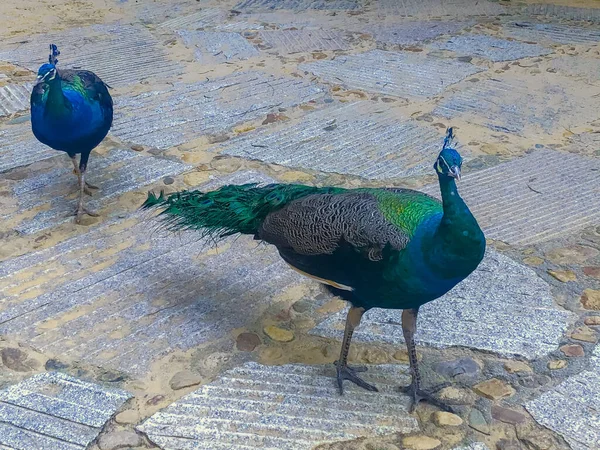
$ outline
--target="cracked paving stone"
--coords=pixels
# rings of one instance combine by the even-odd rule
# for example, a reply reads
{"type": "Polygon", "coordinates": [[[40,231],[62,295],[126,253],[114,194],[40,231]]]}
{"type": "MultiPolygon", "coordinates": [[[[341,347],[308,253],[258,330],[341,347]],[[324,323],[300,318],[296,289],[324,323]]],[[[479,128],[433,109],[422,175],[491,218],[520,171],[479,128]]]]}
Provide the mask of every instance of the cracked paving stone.
{"type": "Polygon", "coordinates": [[[0,448],[19,450],[43,449],[48,450],[83,450],[95,439],[104,425],[111,417],[131,396],[128,392],[116,389],[108,389],[98,385],[82,381],[57,372],[39,374],[0,391],[0,448]]]}
{"type": "Polygon", "coordinates": [[[536,399],[525,404],[526,408],[538,423],[562,435],[569,444],[573,450],[589,450],[596,449],[600,440],[600,347],[596,347],[588,369],[567,379],[560,384],[536,399]]]}
{"type": "MultiPolygon", "coordinates": [[[[506,356],[518,355],[530,359],[544,356],[557,349],[570,321],[576,318],[573,314],[555,306],[549,285],[536,275],[534,271],[492,250],[488,250],[478,269],[465,280],[444,296],[423,306],[420,310],[419,325],[416,337],[416,343],[438,347],[463,346],[492,352],[506,356]]],[[[393,310],[373,309],[366,313],[354,336],[357,341],[404,345],[401,323],[401,311],[393,310]]],[[[316,335],[340,339],[342,335],[346,311],[342,311],[325,319],[309,333],[316,335]]]]}
{"type": "MultiPolygon", "coordinates": [[[[72,171],[72,164],[65,154],[54,151],[56,160],[40,169],[30,168],[26,179],[6,182],[15,199],[16,205],[15,211],[5,210],[0,213],[0,220],[19,221],[14,229],[23,234],[32,234],[72,220],[72,214],[76,207],[77,199],[68,195],[76,192],[77,180],[72,171]],[[36,214],[30,214],[34,209],[42,209],[36,214]]],[[[115,197],[124,193],[139,189],[168,175],[176,175],[193,167],[174,161],[140,154],[134,151],[125,149],[113,149],[105,155],[92,155],[88,168],[88,180],[99,187],[100,191],[94,191],[94,196],[87,199],[87,204],[92,210],[103,208],[115,197]]]]}
{"type": "Polygon", "coordinates": [[[298,122],[287,124],[282,128],[274,130],[270,128],[232,139],[221,146],[223,154],[260,160],[292,167],[355,175],[370,179],[384,179],[430,172],[431,162],[439,152],[443,139],[434,128],[425,126],[416,121],[399,118],[386,108],[367,102],[355,102],[338,105],[308,114],[298,122]]]}
{"type": "MultiPolygon", "coordinates": [[[[600,31],[596,28],[550,23],[520,22],[504,24],[503,32],[504,34],[518,39],[539,42],[547,42],[563,44],[596,44],[600,39],[600,31]]],[[[591,64],[590,58],[585,61],[591,64]]]]}
{"type": "Polygon", "coordinates": [[[558,127],[567,129],[587,123],[595,115],[591,112],[597,107],[593,97],[600,94],[600,88],[587,85],[582,89],[561,86],[559,81],[553,82],[540,79],[535,85],[530,83],[530,79],[520,76],[502,77],[481,80],[449,95],[434,109],[433,114],[449,119],[458,118],[474,124],[484,126],[494,131],[510,133],[523,136],[540,131],[550,134],[555,133],[558,127]]]}
{"type": "MultiPolygon", "coordinates": [[[[597,174],[600,169],[600,160],[577,155],[549,150],[539,150],[524,157],[507,162],[491,168],[472,173],[465,173],[464,180],[459,188],[461,194],[477,219],[488,238],[502,241],[515,246],[528,245],[576,232],[594,224],[600,220],[600,205],[595,187],[598,181],[597,174]],[[553,177],[547,177],[547,173],[554,173],[553,177]]],[[[439,198],[439,188],[437,184],[425,186],[422,190],[439,198]]]]}
{"type": "Polygon", "coordinates": [[[471,0],[455,0],[451,1],[443,0],[378,0],[377,5],[379,15],[385,17],[392,15],[426,18],[449,16],[455,17],[476,16],[491,16],[501,14],[505,12],[504,8],[496,2],[485,0],[474,2],[471,0]]]}
{"type": "Polygon", "coordinates": [[[525,43],[503,39],[491,36],[481,35],[470,34],[452,37],[445,41],[435,42],[429,46],[436,49],[450,50],[460,56],[476,56],[487,59],[494,62],[515,60],[527,57],[546,55],[553,51],[538,44],[525,43]]]}
{"type": "Polygon", "coordinates": [[[277,77],[257,72],[243,72],[208,81],[188,84],[179,83],[171,88],[115,99],[115,121],[111,132],[120,139],[163,149],[178,145],[203,135],[223,131],[236,125],[262,116],[278,107],[290,107],[325,96],[325,89],[302,80],[285,77],[277,77]]]}
{"type": "Polygon", "coordinates": [[[29,82],[24,84],[10,84],[0,87],[0,117],[6,116],[29,109],[30,95],[32,86],[29,82]]]}
{"type": "Polygon", "coordinates": [[[461,62],[454,59],[442,58],[415,53],[390,52],[379,50],[374,50],[356,55],[339,56],[334,60],[325,60],[309,63],[303,63],[298,67],[302,70],[310,72],[328,82],[336,84],[342,84],[351,88],[401,97],[428,98],[442,93],[447,87],[483,70],[469,63],[461,62]]]}
{"type": "Polygon", "coordinates": [[[373,25],[363,30],[372,34],[377,42],[389,44],[402,45],[414,45],[434,39],[442,35],[453,34],[472,24],[472,22],[466,22],[454,21],[450,22],[430,21],[412,21],[399,24],[381,25],[382,24],[373,25]]]}
{"type": "Polygon", "coordinates": [[[263,31],[259,33],[259,36],[265,44],[274,49],[287,53],[306,52],[320,50],[344,50],[349,48],[349,43],[345,40],[343,32],[321,29],[314,30],[283,30],[263,31]]]}
{"type": "MultiPolygon", "coordinates": [[[[175,349],[185,350],[200,344],[227,337],[231,331],[255,320],[282,290],[305,282],[301,276],[288,269],[272,247],[260,246],[249,237],[231,238],[217,249],[193,232],[174,234],[162,232],[161,225],[146,212],[140,212],[122,221],[117,220],[47,249],[3,262],[0,266],[0,334],[24,341],[43,352],[54,353],[135,375],[144,375],[153,361],[175,349]]],[[[217,179],[200,188],[216,187],[223,183],[263,182],[265,177],[256,177],[253,172],[237,172],[233,177],[217,179]]]]}
{"type": "Polygon", "coordinates": [[[31,129],[31,125],[29,119],[26,122],[8,125],[0,129],[0,173],[19,167],[28,165],[34,162],[39,161],[53,157],[57,155],[57,151],[49,148],[35,139],[31,129]]]}
{"type": "Polygon", "coordinates": [[[351,383],[346,383],[344,397],[337,392],[334,365],[321,366],[289,365],[271,367],[250,362],[226,372],[215,381],[184,397],[165,409],[152,416],[137,428],[148,435],[151,440],[166,450],[177,449],[238,450],[254,448],[268,449],[309,450],[322,443],[349,440],[360,437],[413,432],[419,430],[417,420],[407,413],[408,397],[398,393],[397,385],[410,382],[406,365],[385,365],[371,366],[364,378],[378,386],[380,393],[367,392],[351,383]]]}
{"type": "Polygon", "coordinates": [[[307,9],[322,10],[352,10],[357,9],[362,5],[362,0],[243,0],[232,9],[245,12],[250,11],[265,11],[277,9],[286,9],[303,11],[307,9]]]}
{"type": "Polygon", "coordinates": [[[162,49],[157,41],[145,28],[115,24],[105,24],[79,28],[75,28],[51,34],[34,35],[23,44],[22,39],[3,42],[0,46],[0,59],[23,66],[36,72],[40,65],[48,60],[48,42],[56,42],[61,52],[60,58],[60,68],[82,68],[93,71],[108,84],[113,87],[117,87],[136,84],[145,79],[167,79],[181,74],[181,68],[176,62],[169,60],[167,52],[162,49]]]}
{"type": "Polygon", "coordinates": [[[238,33],[232,32],[220,32],[180,30],[177,32],[181,37],[186,47],[194,49],[195,55],[195,59],[202,64],[217,64],[228,61],[243,60],[251,58],[260,54],[258,50],[248,41],[238,33]]]}
{"type": "MultiPolygon", "coordinates": [[[[600,79],[600,60],[596,59],[588,58],[577,56],[564,56],[553,59],[550,63],[550,68],[560,73],[568,76],[582,78],[586,80],[590,83],[597,83],[600,79]]],[[[597,39],[600,43],[600,32],[597,39]]]]}

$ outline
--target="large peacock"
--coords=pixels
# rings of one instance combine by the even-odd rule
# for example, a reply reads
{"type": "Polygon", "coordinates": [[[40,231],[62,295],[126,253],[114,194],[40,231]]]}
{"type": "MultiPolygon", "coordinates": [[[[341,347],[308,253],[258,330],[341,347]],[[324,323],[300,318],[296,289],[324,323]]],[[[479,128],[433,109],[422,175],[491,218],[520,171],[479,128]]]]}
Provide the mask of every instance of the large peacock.
{"type": "Polygon", "coordinates": [[[113,102],[106,85],[95,73],[85,70],[58,70],[56,66],[58,62],[57,57],[60,53],[56,45],[50,44],[49,62],[42,65],[38,71],[36,84],[33,89],[30,99],[32,131],[38,140],[49,147],[66,152],[72,161],[79,185],[79,198],[76,213],[77,224],[84,213],[93,216],[98,215],[84,206],[84,194],[92,195],[90,189],[98,189],[85,181],[85,174],[90,153],[106,136],[112,124],[113,116],[113,102]],[[76,158],[76,154],[82,154],[78,165],[76,158]]]}
{"type": "Polygon", "coordinates": [[[446,410],[451,409],[422,388],[414,340],[419,307],[442,296],[474,271],[483,258],[486,244],[484,235],[476,220],[458,193],[455,181],[460,179],[462,157],[451,146],[454,132],[449,128],[441,151],[434,165],[438,178],[443,202],[421,192],[407,189],[396,189],[317,187],[288,184],[225,186],[213,192],[187,191],[157,197],[150,193],[143,207],[159,207],[167,226],[175,230],[192,229],[201,231],[203,235],[219,238],[238,233],[248,234],[276,246],[282,258],[295,270],[326,285],[330,291],[351,303],[347,317],[340,357],[336,363],[339,392],[343,395],[343,380],[348,380],[367,390],[376,391],[376,387],[367,383],[357,375],[367,368],[347,366],[347,358],[352,336],[364,313],[371,308],[402,309],[402,327],[408,350],[412,381],[404,390],[412,397],[411,412],[420,400],[426,400],[446,410]]]}

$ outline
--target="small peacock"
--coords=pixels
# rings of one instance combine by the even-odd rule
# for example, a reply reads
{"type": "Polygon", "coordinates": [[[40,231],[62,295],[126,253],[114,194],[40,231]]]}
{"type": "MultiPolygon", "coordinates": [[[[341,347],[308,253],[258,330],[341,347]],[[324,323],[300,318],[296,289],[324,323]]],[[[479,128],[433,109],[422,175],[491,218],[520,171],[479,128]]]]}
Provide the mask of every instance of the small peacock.
{"type": "Polygon", "coordinates": [[[424,193],[407,189],[396,189],[317,187],[288,184],[225,186],[213,192],[186,191],[158,197],[150,193],[143,207],[157,207],[162,209],[161,216],[172,230],[198,229],[206,236],[219,238],[238,233],[248,234],[276,246],[282,258],[295,270],[326,285],[330,291],[351,303],[347,317],[340,357],[336,363],[339,392],[343,395],[343,380],[348,380],[369,391],[377,391],[376,387],[367,383],[357,375],[367,368],[347,366],[347,358],[352,336],[364,313],[371,308],[402,309],[402,327],[408,350],[412,381],[404,391],[412,397],[411,412],[420,400],[427,400],[443,409],[452,410],[422,388],[414,340],[419,307],[442,296],[474,271],[484,256],[486,241],[476,220],[458,193],[455,181],[460,179],[462,157],[451,146],[454,132],[449,128],[442,149],[434,165],[442,196],[442,202],[424,193]]]}
{"type": "Polygon", "coordinates": [[[79,185],[79,198],[76,213],[76,220],[78,224],[84,212],[92,216],[98,215],[84,206],[83,201],[84,194],[92,195],[90,189],[98,189],[85,181],[85,174],[90,153],[106,136],[112,124],[113,116],[113,103],[106,84],[95,73],[85,70],[58,70],[56,66],[58,62],[57,57],[60,53],[56,45],[51,43],[49,61],[41,66],[38,71],[36,84],[33,89],[30,101],[32,130],[36,138],[44,144],[54,149],[66,152],[72,161],[79,185]],[[78,165],[76,159],[76,154],[82,154],[78,165]]]}

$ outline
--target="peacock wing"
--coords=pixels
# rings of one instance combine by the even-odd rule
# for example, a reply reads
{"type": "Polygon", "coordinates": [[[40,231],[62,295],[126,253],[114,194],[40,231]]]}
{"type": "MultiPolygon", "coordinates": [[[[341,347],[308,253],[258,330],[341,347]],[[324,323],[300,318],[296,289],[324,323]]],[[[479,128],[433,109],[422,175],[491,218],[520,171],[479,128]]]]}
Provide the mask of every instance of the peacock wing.
{"type": "Polygon", "coordinates": [[[62,81],[67,83],[84,93],[88,99],[97,101],[104,107],[108,107],[112,109],[113,105],[112,98],[108,90],[108,85],[101,80],[95,73],[85,70],[61,70],[60,74],[62,81]]]}

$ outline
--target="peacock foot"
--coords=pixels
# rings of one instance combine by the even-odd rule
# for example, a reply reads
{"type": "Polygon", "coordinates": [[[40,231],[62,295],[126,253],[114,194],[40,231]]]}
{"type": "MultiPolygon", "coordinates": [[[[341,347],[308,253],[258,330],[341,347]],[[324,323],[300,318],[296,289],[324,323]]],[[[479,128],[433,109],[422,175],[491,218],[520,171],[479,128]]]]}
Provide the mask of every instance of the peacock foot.
{"type": "Polygon", "coordinates": [[[354,383],[360,387],[373,392],[378,392],[377,387],[366,382],[356,375],[356,373],[365,372],[367,371],[367,368],[362,366],[358,367],[351,367],[347,365],[339,365],[337,361],[335,363],[337,370],[337,381],[340,395],[343,395],[343,381],[346,380],[350,381],[354,383]]]}
{"type": "Polygon", "coordinates": [[[93,217],[98,217],[99,215],[98,213],[94,211],[87,208],[81,204],[77,207],[76,214],[76,223],[79,224],[81,223],[81,219],[84,214],[86,214],[93,217]]]}
{"type": "Polygon", "coordinates": [[[454,413],[454,409],[450,406],[434,397],[432,394],[450,385],[450,383],[445,383],[435,386],[430,389],[431,393],[417,387],[416,388],[414,382],[408,386],[400,387],[400,391],[410,396],[411,400],[409,412],[413,413],[417,405],[421,401],[425,401],[447,412],[454,413]]]}

